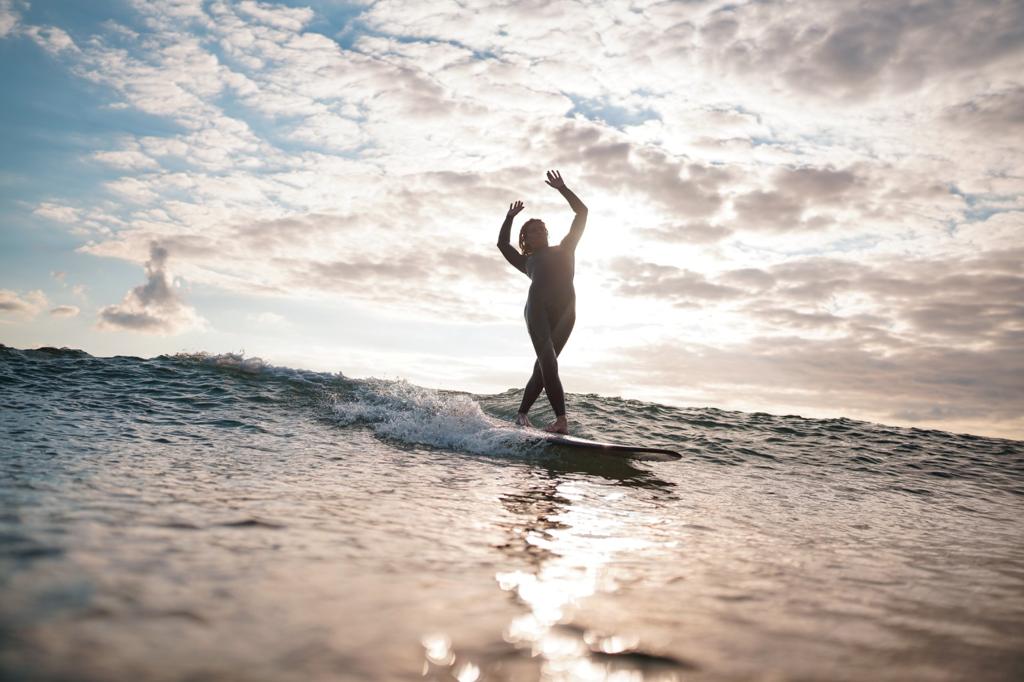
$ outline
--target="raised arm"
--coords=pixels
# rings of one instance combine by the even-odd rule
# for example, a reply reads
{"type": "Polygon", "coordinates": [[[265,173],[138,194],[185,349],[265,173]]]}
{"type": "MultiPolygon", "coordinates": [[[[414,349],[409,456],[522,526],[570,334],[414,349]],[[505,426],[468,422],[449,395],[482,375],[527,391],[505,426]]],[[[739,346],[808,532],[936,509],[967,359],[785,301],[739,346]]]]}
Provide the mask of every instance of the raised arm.
{"type": "Polygon", "coordinates": [[[560,244],[574,250],[585,228],[588,213],[588,209],[583,203],[565,184],[558,171],[548,171],[546,183],[558,190],[567,201],[574,212],[575,216],[568,233],[560,244]]]}
{"type": "Polygon", "coordinates": [[[500,230],[498,239],[497,246],[508,262],[526,275],[526,257],[513,247],[510,243],[510,236],[512,223],[514,218],[523,208],[523,201],[516,201],[511,204],[500,230]]]}

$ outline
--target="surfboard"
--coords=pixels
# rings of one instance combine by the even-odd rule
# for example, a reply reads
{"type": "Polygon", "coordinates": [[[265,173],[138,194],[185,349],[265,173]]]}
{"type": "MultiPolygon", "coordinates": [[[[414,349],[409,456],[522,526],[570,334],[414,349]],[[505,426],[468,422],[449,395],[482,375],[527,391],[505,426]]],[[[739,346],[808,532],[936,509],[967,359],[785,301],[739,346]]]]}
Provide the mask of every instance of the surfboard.
{"type": "Polygon", "coordinates": [[[590,440],[568,435],[540,432],[537,437],[551,445],[581,449],[608,455],[636,459],[658,461],[672,461],[680,459],[681,455],[673,450],[635,445],[619,444],[590,440]]]}

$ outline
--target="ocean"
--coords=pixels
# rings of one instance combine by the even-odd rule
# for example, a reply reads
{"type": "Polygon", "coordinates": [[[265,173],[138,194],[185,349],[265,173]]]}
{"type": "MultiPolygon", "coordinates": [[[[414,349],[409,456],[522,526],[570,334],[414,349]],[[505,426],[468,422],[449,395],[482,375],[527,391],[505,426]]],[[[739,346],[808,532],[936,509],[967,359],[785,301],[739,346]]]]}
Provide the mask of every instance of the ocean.
{"type": "Polygon", "coordinates": [[[433,390],[408,383],[275,367],[231,354],[100,358],[69,349],[18,350],[0,346],[0,680],[461,680],[1024,680],[1024,442],[854,421],[678,407],[597,395],[566,395],[575,435],[673,448],[684,456],[677,462],[643,462],[540,446],[511,424],[519,401],[518,390],[489,395],[433,390]]]}

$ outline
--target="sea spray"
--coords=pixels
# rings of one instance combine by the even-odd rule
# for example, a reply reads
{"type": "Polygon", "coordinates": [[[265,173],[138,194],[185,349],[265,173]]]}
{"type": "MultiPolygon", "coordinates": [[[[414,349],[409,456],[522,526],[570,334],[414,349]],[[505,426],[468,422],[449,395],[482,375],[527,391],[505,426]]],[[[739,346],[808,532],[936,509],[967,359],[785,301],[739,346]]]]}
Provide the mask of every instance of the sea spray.
{"type": "Polygon", "coordinates": [[[519,428],[484,413],[477,401],[469,394],[436,390],[417,386],[403,379],[393,380],[372,378],[364,380],[356,380],[354,389],[347,397],[334,400],[331,407],[339,425],[349,425],[358,423],[369,425],[377,435],[405,442],[467,451],[479,454],[519,454],[537,446],[535,439],[531,439],[519,428]]]}

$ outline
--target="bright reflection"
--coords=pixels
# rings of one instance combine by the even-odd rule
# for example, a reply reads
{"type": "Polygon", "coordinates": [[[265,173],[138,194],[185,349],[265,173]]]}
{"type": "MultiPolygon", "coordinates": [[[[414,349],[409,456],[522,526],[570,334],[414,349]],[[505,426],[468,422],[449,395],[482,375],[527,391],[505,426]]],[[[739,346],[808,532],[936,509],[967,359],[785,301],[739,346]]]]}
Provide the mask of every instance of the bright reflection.
{"type": "Polygon", "coordinates": [[[624,636],[599,637],[595,633],[587,632],[584,636],[584,640],[594,649],[607,653],[612,654],[634,649],[639,644],[639,638],[635,636],[624,637],[624,636]]]}
{"type": "MultiPolygon", "coordinates": [[[[652,548],[658,543],[636,537],[625,526],[657,519],[638,519],[636,513],[628,516],[587,499],[587,488],[577,483],[561,483],[550,497],[570,501],[569,506],[556,506],[538,518],[536,526],[544,531],[527,528],[520,531],[526,543],[545,550],[545,558],[534,573],[521,570],[496,573],[495,577],[501,589],[513,592],[530,611],[510,623],[504,634],[505,640],[519,647],[529,647],[532,656],[541,656],[543,680],[631,680],[656,679],[638,670],[611,670],[609,664],[594,658],[593,653],[620,654],[638,647],[638,637],[627,634],[605,637],[588,631],[582,638],[574,629],[559,626],[578,602],[599,592],[616,591],[617,585],[610,564],[618,554],[652,548]]],[[[669,676],[661,676],[657,679],[677,679],[674,672],[669,676]]],[[[605,496],[610,499],[621,493],[605,496]]]]}
{"type": "Polygon", "coordinates": [[[451,648],[452,641],[447,635],[441,634],[432,634],[422,637],[421,642],[425,649],[425,655],[428,661],[437,665],[448,666],[452,664],[455,658],[451,648]]]}
{"type": "Polygon", "coordinates": [[[425,658],[422,669],[422,676],[429,676],[432,664],[444,668],[448,668],[452,676],[459,682],[475,682],[479,679],[481,671],[479,667],[470,661],[461,661],[456,666],[456,656],[452,646],[452,639],[444,633],[433,633],[421,637],[421,643],[425,650],[425,658]]]}
{"type": "Polygon", "coordinates": [[[468,662],[461,665],[455,672],[456,679],[460,682],[474,682],[479,678],[480,672],[479,667],[469,662],[468,662]]]}

